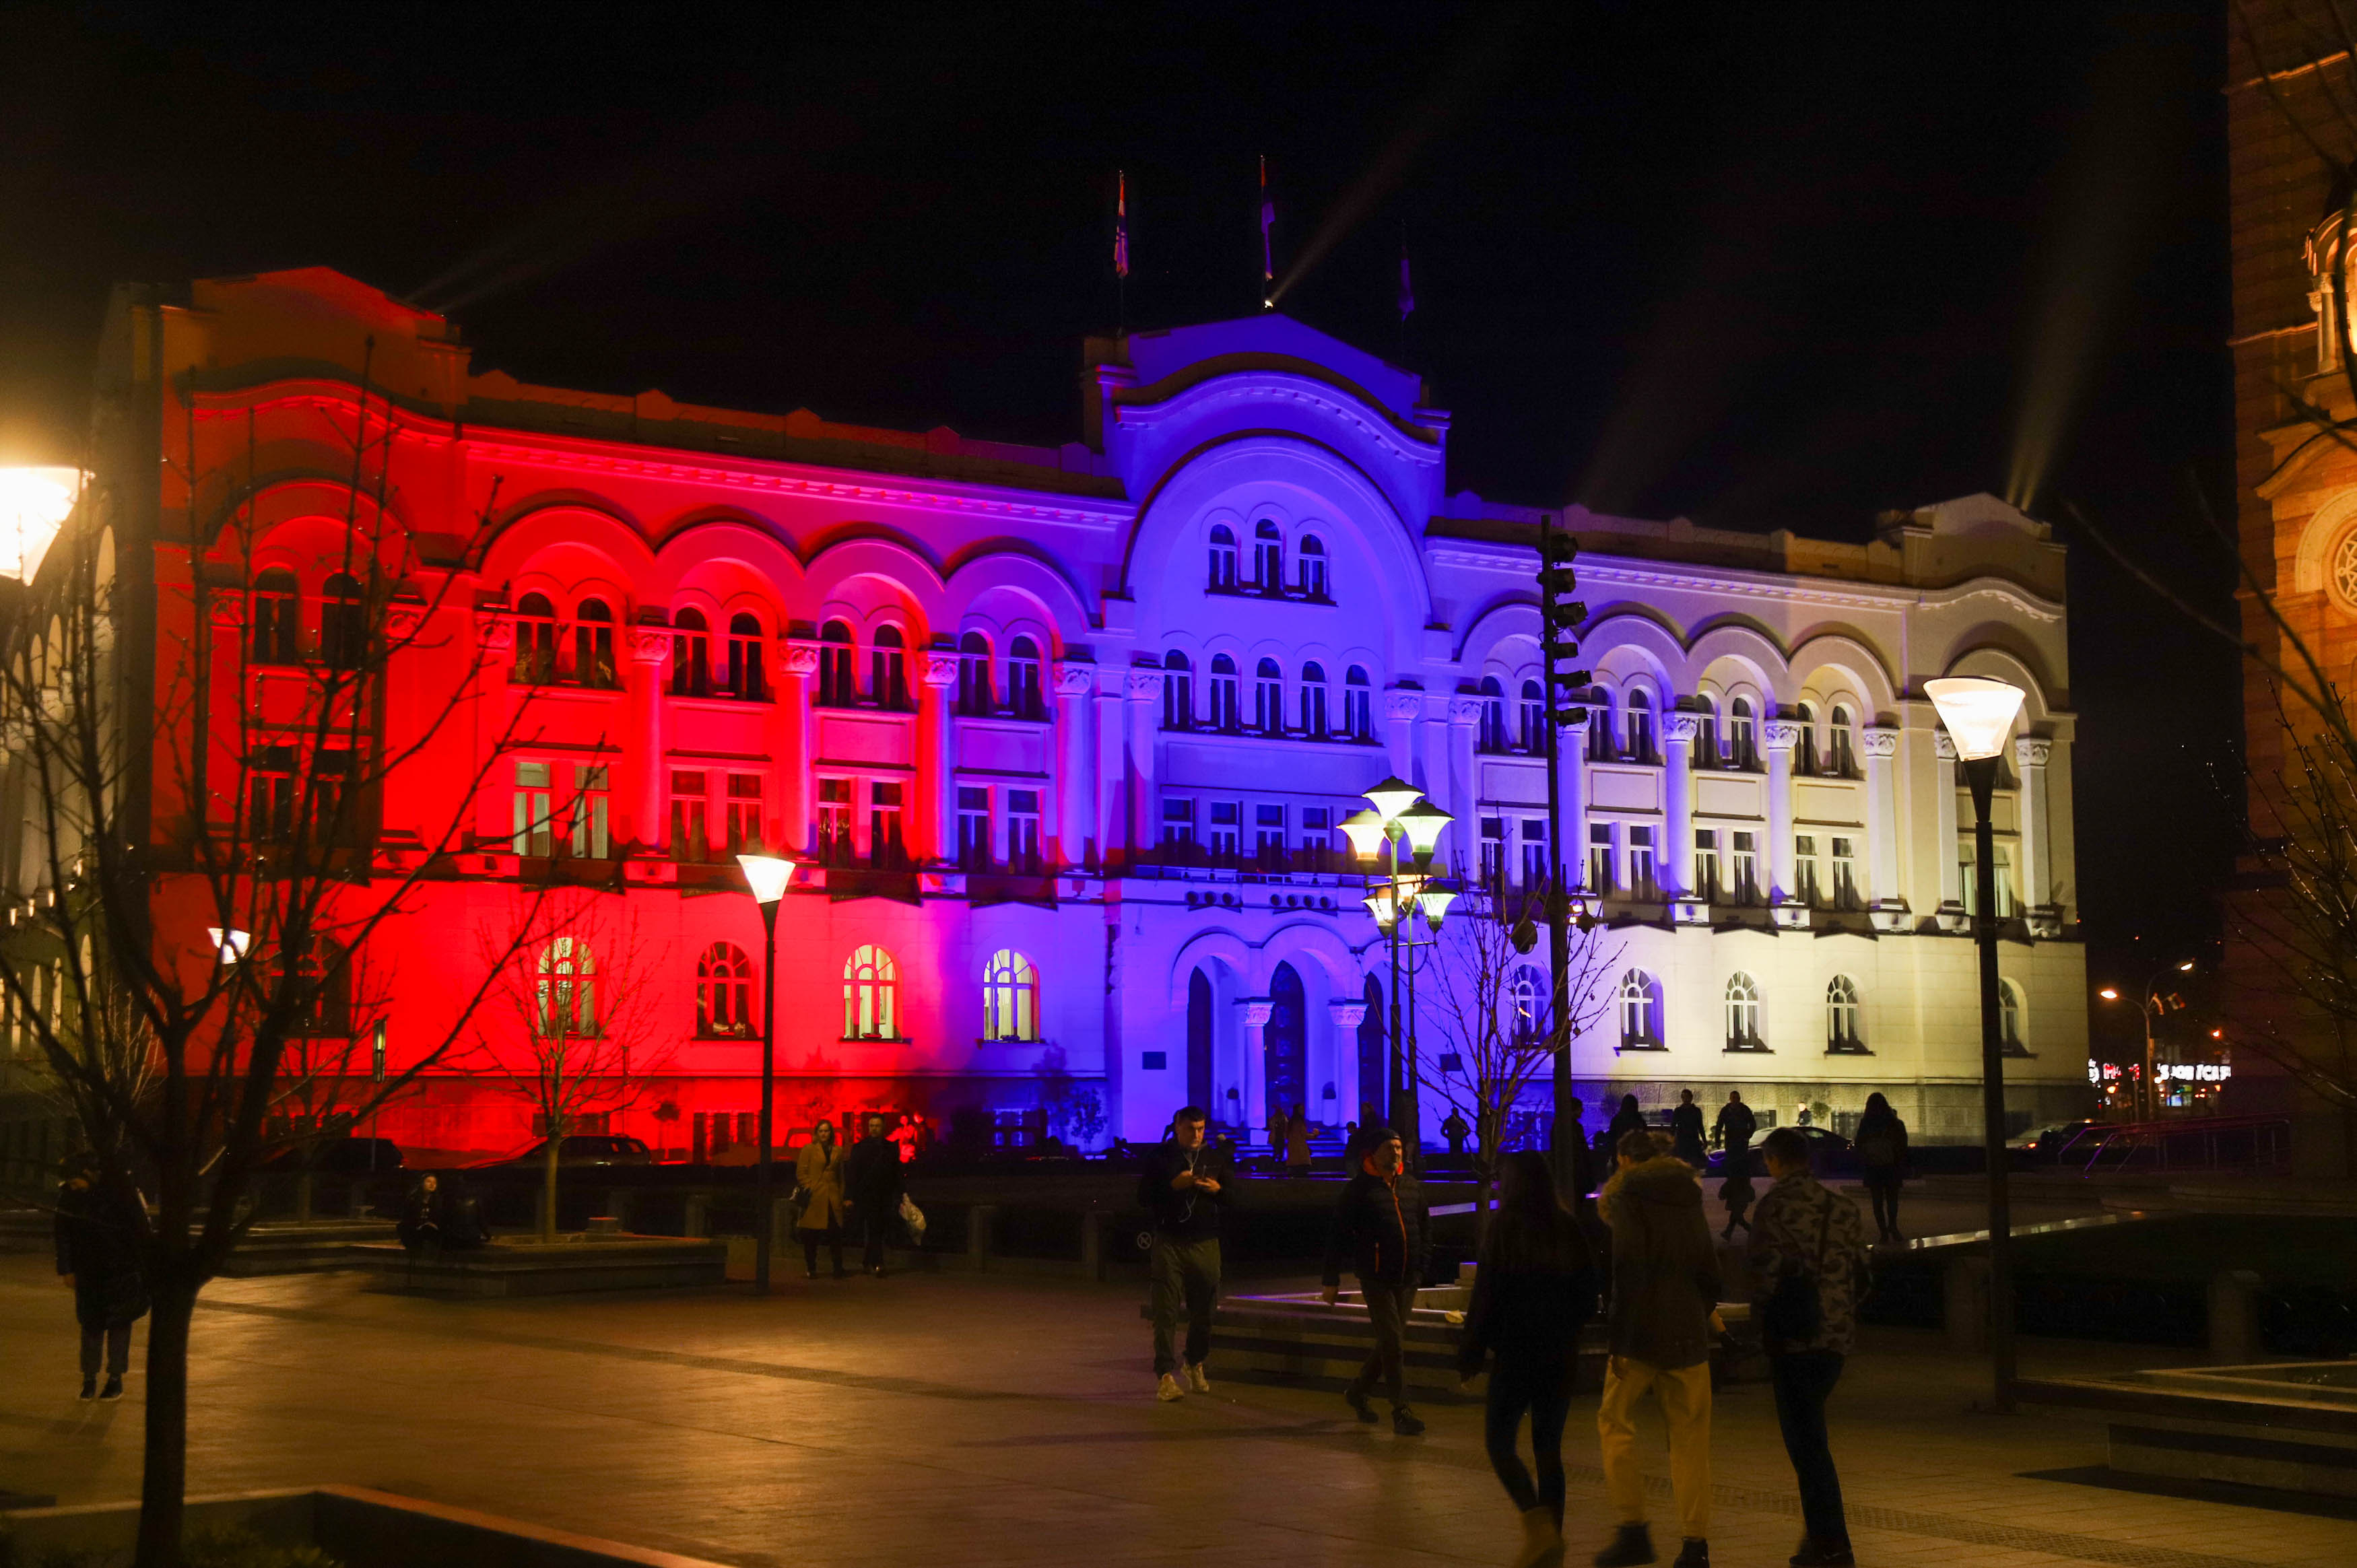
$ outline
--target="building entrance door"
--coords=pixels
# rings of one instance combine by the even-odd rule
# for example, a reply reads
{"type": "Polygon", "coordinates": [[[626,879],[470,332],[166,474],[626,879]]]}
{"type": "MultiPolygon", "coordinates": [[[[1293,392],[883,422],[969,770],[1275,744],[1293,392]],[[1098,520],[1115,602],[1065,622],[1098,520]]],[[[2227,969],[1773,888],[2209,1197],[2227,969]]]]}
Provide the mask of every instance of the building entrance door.
{"type": "Polygon", "coordinates": [[[1271,981],[1271,1012],[1264,1034],[1266,1097],[1270,1112],[1289,1115],[1296,1106],[1306,1106],[1308,1101],[1306,1079],[1306,1003],[1301,981],[1290,963],[1279,963],[1271,981]]]}

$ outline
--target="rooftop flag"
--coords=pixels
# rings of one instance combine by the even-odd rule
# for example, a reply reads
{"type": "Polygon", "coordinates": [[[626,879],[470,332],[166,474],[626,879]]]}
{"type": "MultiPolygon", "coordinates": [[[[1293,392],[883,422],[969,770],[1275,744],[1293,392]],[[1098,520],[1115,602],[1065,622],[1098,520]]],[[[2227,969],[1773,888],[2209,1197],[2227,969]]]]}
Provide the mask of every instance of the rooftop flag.
{"type": "Polygon", "coordinates": [[[1274,204],[1269,193],[1265,157],[1264,154],[1259,160],[1259,171],[1261,193],[1260,223],[1264,245],[1264,285],[1274,284],[1272,234],[1274,217],[1274,204]]]}
{"type": "Polygon", "coordinates": [[[1117,171],[1117,195],[1116,223],[1114,244],[1114,262],[1117,276],[1125,279],[1130,270],[1129,254],[1125,221],[1125,173],[1117,171]]]}

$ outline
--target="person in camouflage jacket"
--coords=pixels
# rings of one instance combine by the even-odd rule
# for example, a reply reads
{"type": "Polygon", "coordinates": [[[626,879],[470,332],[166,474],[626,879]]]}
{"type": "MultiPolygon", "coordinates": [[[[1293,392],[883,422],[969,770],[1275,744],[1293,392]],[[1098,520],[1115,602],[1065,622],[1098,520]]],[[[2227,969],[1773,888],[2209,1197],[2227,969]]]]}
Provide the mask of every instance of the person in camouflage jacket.
{"type": "Polygon", "coordinates": [[[1857,1305],[1868,1283],[1869,1257],[1856,1204],[1826,1189],[1810,1175],[1808,1144],[1795,1130],[1781,1129],[1770,1133],[1761,1147],[1773,1185],[1755,1208],[1749,1253],[1750,1294],[1769,1359],[1780,1427],[1799,1483],[1807,1533],[1791,1562],[1798,1568],[1844,1568],[1854,1562],[1825,1420],[1825,1405],[1855,1342],[1857,1305]],[[1780,1335],[1767,1323],[1770,1304],[1787,1277],[1813,1284],[1819,1310],[1813,1332],[1780,1335]]]}

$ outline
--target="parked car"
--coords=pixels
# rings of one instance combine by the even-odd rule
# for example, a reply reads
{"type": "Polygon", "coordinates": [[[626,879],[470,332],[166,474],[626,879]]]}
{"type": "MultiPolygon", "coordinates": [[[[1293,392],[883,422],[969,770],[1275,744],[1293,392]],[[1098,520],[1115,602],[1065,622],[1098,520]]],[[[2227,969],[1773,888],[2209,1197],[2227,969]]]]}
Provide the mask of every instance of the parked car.
{"type": "Polygon", "coordinates": [[[400,1172],[405,1164],[402,1150],[391,1140],[378,1137],[343,1136],[294,1144],[277,1151],[262,1163],[262,1169],[272,1172],[301,1171],[307,1167],[316,1174],[340,1176],[369,1176],[400,1172]]]}
{"type": "MultiPolygon", "coordinates": [[[[1813,1169],[1819,1175],[1853,1169],[1855,1162],[1852,1142],[1827,1129],[1812,1124],[1793,1129],[1809,1141],[1813,1169]]],[[[1767,1169],[1760,1144],[1768,1130],[1763,1130],[1754,1139],[1749,1148],[1751,1175],[1764,1176],[1767,1169]]],[[[1726,1150],[1713,1150],[1706,1155],[1706,1171],[1713,1176],[1725,1176],[1726,1150]]]]}
{"type": "MultiPolygon", "coordinates": [[[[608,1134],[569,1134],[561,1139],[558,1155],[559,1165],[617,1165],[653,1164],[653,1157],[649,1145],[633,1136],[608,1134]]],[[[535,1166],[545,1164],[549,1140],[543,1139],[514,1154],[481,1163],[477,1168],[535,1166]]]]}
{"type": "Polygon", "coordinates": [[[2056,1157],[2072,1141],[2097,1124],[2093,1119],[2080,1118],[2033,1128],[2007,1140],[2007,1147],[2016,1150],[2026,1150],[2049,1158],[2056,1157]]]}

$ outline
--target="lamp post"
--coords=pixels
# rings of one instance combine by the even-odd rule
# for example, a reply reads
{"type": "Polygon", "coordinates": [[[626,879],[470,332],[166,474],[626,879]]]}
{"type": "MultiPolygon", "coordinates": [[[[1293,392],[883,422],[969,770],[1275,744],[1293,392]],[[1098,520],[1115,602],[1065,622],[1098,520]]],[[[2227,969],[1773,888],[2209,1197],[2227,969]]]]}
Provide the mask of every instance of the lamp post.
{"type": "Polygon", "coordinates": [[[2012,1410],[2015,1369],[2008,1179],[2003,1081],[2002,1004],[1997,959],[1992,801],[1999,755],[2023,701],[2023,692],[2007,682],[1983,678],[1945,678],[1927,682],[1924,688],[1949,733],[1963,764],[1975,811],[1975,903],[1974,927],[1978,956],[1984,1086],[1984,1143],[1988,1178],[1989,1255],[1989,1339],[1993,1366],[1994,1408],[2002,1413],[2012,1410]]]}
{"type": "Polygon", "coordinates": [[[776,930],[778,908],[795,870],[792,863],[779,857],[742,853],[737,857],[761,913],[765,931],[762,1063],[756,1187],[755,1294],[769,1294],[774,1223],[771,1204],[776,1001],[775,975],[777,950],[776,930]]]}
{"type": "MultiPolygon", "coordinates": [[[[1414,1066],[1407,1050],[1400,998],[1401,926],[1413,914],[1431,878],[1428,871],[1442,830],[1455,819],[1424,800],[1423,792],[1394,776],[1363,793],[1373,808],[1355,814],[1341,824],[1358,860],[1371,865],[1388,845],[1388,871],[1369,875],[1372,891],[1364,901],[1388,942],[1390,1050],[1387,1119],[1412,1159],[1420,1146],[1414,1066]],[[1404,844],[1415,869],[1404,870],[1400,863],[1404,844]]],[[[1441,914],[1454,895],[1434,890],[1431,896],[1441,914]]],[[[1440,916],[1427,908],[1427,916],[1437,931],[1440,916]]]]}
{"type": "MultiPolygon", "coordinates": [[[[2170,971],[2190,974],[2196,968],[2196,961],[2190,958],[2156,971],[2147,983],[2141,1009],[2144,1037],[2144,1063],[2139,1093],[2141,1120],[2158,1121],[2161,1106],[2157,1079],[2157,1054],[2154,1026],[2158,987],[2164,975],[2170,971]]],[[[2120,999],[2120,993],[2114,987],[2104,987],[2098,993],[2104,1001],[2113,1002],[2120,999]]]]}

